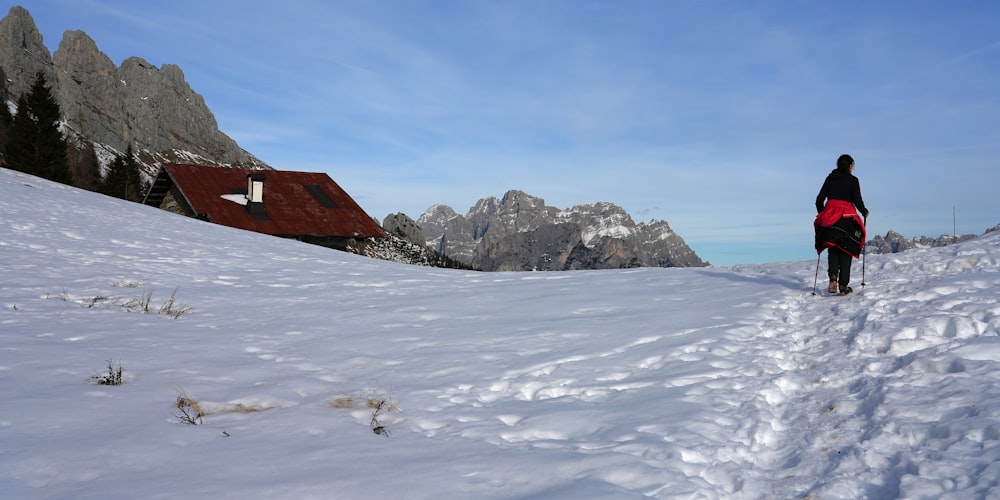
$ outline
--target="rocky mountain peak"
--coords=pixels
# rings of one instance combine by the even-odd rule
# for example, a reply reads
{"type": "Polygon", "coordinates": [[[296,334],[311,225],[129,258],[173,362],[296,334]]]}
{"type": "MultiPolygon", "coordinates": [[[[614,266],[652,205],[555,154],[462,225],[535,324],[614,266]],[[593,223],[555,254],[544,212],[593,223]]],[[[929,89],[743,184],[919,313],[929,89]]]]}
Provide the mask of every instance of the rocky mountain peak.
{"type": "Polygon", "coordinates": [[[441,204],[434,204],[425,211],[424,215],[432,219],[446,221],[458,216],[458,214],[449,206],[441,204]]]}
{"type": "Polygon", "coordinates": [[[557,220],[576,224],[581,227],[583,242],[589,247],[596,245],[602,237],[609,237],[623,239],[630,237],[635,233],[637,226],[629,214],[620,206],[607,202],[595,202],[597,203],[577,205],[567,210],[562,211],[557,214],[557,220]]]}
{"type": "Polygon", "coordinates": [[[530,195],[520,190],[508,190],[501,199],[501,209],[506,212],[510,212],[517,213],[522,207],[527,210],[537,209],[540,207],[545,207],[544,199],[530,195]]]}
{"type": "Polygon", "coordinates": [[[54,80],[55,73],[50,52],[44,45],[42,36],[29,12],[21,6],[14,6],[9,11],[8,15],[0,20],[0,70],[5,78],[0,84],[5,91],[3,95],[9,99],[11,95],[17,96],[31,88],[37,73],[42,72],[50,82],[54,80]]]}
{"type": "Polygon", "coordinates": [[[67,71],[79,73],[81,69],[105,76],[111,76],[116,66],[109,57],[98,49],[96,42],[84,32],[79,30],[67,30],[64,34],[52,62],[67,71]],[[55,58],[59,55],[63,56],[61,60],[55,58]]]}
{"type": "MultiPolygon", "coordinates": [[[[491,220],[490,228],[499,223],[498,230],[493,233],[501,232],[506,233],[527,231],[536,229],[542,225],[551,222],[558,210],[545,205],[544,199],[516,190],[509,190],[504,194],[495,210],[491,213],[481,213],[491,220]]],[[[470,212],[470,218],[481,214],[470,212]]]]}
{"type": "Polygon", "coordinates": [[[202,97],[189,86],[180,67],[165,63],[160,69],[139,57],[129,57],[118,67],[84,31],[66,31],[55,53],[51,55],[28,11],[15,6],[0,22],[0,70],[5,76],[4,97],[12,102],[29,89],[38,71],[42,72],[61,108],[70,142],[81,148],[91,144],[102,160],[124,152],[130,144],[148,173],[153,173],[161,162],[184,161],[211,165],[271,168],[243,149],[232,139],[218,129],[218,123],[202,97]]]}

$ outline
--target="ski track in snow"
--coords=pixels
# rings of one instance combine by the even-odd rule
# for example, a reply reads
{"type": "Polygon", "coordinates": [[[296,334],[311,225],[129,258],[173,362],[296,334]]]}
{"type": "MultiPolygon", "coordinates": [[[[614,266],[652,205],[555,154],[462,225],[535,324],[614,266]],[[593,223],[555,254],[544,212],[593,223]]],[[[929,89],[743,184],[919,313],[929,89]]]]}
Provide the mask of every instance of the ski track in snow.
{"type": "Polygon", "coordinates": [[[4,343],[0,357],[3,399],[28,415],[47,415],[64,404],[134,430],[125,437],[86,418],[27,421],[9,414],[0,418],[0,436],[11,443],[84,440],[79,449],[0,452],[0,483],[25,496],[74,496],[85,488],[110,495],[135,493],[134,484],[192,480],[205,493],[321,497],[333,490],[352,498],[361,493],[396,494],[419,477],[429,482],[412,496],[507,497],[807,498],[988,497],[1000,493],[1000,371],[1000,313],[997,245],[962,245],[941,249],[949,258],[868,257],[867,286],[848,297],[811,296],[812,262],[724,269],[652,269],[555,273],[470,273],[393,265],[204,224],[148,210],[135,219],[163,222],[165,227],[117,228],[105,201],[46,212],[23,186],[69,195],[72,191],[3,170],[0,231],[4,343]],[[383,414],[397,456],[379,456],[396,475],[357,468],[358,457],[372,458],[369,407],[332,411],[327,403],[334,397],[388,397],[401,411],[383,414]],[[268,410],[252,415],[223,414],[206,417],[207,435],[176,423],[168,406],[178,387],[217,411],[238,404],[268,410]],[[196,310],[178,321],[123,312],[121,303],[150,290],[157,306],[173,290],[196,310]],[[127,384],[114,393],[92,386],[58,389],[87,378],[105,356],[126,362],[127,384]],[[239,461],[250,449],[261,463],[234,470],[176,461],[178,456],[206,452],[208,463],[239,461]],[[275,475],[289,454],[312,456],[295,471],[275,475]],[[131,401],[121,416],[107,415],[107,404],[131,401]],[[213,446],[221,432],[240,447],[213,446]],[[185,236],[195,229],[209,234],[206,244],[185,236]],[[331,463],[352,474],[329,476],[331,463]],[[148,449],[175,450],[162,459],[148,449]],[[109,459],[118,470],[99,467],[109,459]]]}

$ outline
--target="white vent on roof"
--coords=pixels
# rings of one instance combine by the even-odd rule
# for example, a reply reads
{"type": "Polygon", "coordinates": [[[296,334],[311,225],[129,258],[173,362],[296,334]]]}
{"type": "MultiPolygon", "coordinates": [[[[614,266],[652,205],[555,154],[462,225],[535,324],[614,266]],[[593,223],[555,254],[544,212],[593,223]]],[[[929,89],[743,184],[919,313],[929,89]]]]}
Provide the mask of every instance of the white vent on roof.
{"type": "Polygon", "coordinates": [[[265,177],[263,174],[250,174],[247,176],[248,180],[248,190],[247,199],[249,203],[263,203],[263,189],[265,177]]]}
{"type": "Polygon", "coordinates": [[[247,175],[248,180],[247,201],[246,207],[255,220],[269,220],[267,214],[263,201],[264,174],[257,173],[247,175]]]}

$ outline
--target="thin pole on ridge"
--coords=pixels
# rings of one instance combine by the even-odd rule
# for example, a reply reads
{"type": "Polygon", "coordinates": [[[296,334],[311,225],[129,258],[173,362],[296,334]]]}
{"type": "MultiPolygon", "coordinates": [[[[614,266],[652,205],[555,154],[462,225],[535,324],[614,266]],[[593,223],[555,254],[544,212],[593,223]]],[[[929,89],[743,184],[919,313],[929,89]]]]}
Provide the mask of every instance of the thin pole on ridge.
{"type": "Polygon", "coordinates": [[[819,252],[817,257],[816,272],[814,279],[814,285],[812,293],[813,296],[817,295],[816,294],[816,290],[818,279],[818,273],[820,264],[821,252],[819,252]]]}

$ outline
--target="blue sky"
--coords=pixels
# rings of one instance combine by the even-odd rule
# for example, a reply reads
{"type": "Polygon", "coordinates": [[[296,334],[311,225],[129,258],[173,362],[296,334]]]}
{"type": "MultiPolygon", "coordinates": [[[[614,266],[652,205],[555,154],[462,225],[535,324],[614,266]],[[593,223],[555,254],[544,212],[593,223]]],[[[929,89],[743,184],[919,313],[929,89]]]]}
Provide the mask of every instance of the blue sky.
{"type": "Polygon", "coordinates": [[[446,204],[463,214],[479,199],[519,188],[561,208],[599,201],[618,203],[638,221],[666,219],[699,255],[717,265],[812,259],[814,199],[824,178],[842,152],[855,157],[869,216],[869,235],[894,229],[908,236],[952,234],[955,212],[958,233],[980,233],[1000,222],[1000,159],[1000,3],[977,1],[836,2],[804,1],[751,2],[678,0],[562,1],[415,0],[411,1],[147,1],[43,0],[20,3],[32,14],[51,52],[56,50],[65,30],[84,30],[116,64],[136,55],[155,65],[178,64],[192,88],[204,97],[223,131],[256,156],[278,169],[328,172],[377,220],[400,211],[416,219],[432,204],[446,204]]]}

